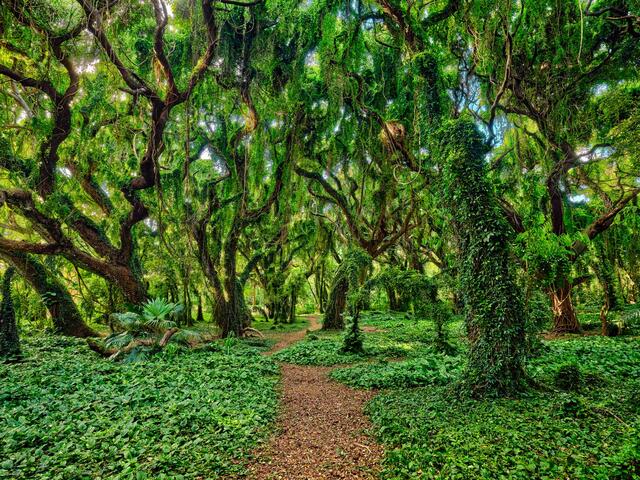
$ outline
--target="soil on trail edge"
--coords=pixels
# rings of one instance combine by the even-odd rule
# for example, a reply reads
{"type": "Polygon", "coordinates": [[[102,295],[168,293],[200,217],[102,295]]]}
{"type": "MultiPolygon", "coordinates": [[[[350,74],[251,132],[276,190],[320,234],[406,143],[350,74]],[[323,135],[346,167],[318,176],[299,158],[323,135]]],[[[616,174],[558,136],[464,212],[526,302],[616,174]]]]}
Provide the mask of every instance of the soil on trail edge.
{"type": "MultiPolygon", "coordinates": [[[[364,432],[372,426],[363,413],[364,404],[373,396],[372,392],[355,390],[333,381],[327,375],[331,368],[302,366],[282,364],[282,388],[281,411],[277,426],[277,433],[266,446],[257,452],[257,460],[249,468],[248,478],[255,480],[301,480],[340,479],[361,480],[376,479],[384,449],[364,432]]],[[[282,336],[272,352],[279,350],[303,338],[306,332],[293,332],[282,336]]],[[[310,318],[310,330],[319,328],[318,317],[314,316],[310,318]]]]}

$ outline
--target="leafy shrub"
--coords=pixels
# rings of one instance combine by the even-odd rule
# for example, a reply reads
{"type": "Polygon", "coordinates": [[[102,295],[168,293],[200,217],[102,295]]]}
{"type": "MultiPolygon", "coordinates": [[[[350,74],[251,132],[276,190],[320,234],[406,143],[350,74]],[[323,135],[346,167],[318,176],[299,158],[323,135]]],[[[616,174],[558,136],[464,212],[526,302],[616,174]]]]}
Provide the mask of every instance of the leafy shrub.
{"type": "Polygon", "coordinates": [[[358,320],[359,313],[354,316],[348,318],[348,326],[346,334],[344,335],[342,345],[340,349],[340,353],[345,354],[362,354],[364,353],[362,332],[359,327],[358,320]]]}
{"type": "Polygon", "coordinates": [[[579,418],[587,416],[587,410],[583,402],[580,398],[574,397],[567,397],[561,401],[558,410],[563,417],[572,417],[579,418]]]}
{"type": "Polygon", "coordinates": [[[579,367],[575,364],[570,364],[560,365],[555,374],[554,382],[557,387],[563,390],[570,391],[578,391],[582,386],[584,381],[584,377],[579,367]]]}

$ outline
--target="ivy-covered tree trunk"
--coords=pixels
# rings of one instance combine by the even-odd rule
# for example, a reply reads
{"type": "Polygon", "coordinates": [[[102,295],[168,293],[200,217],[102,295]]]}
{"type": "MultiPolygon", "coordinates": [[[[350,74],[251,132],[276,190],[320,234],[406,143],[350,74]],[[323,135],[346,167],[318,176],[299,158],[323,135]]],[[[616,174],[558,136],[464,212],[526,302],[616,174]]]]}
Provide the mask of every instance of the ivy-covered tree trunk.
{"type": "MultiPolygon", "coordinates": [[[[323,330],[338,329],[343,329],[345,324],[344,319],[344,314],[347,304],[347,297],[351,289],[360,287],[364,282],[366,277],[366,273],[371,264],[371,256],[366,252],[359,248],[350,248],[343,258],[342,262],[336,271],[323,320],[323,330]]],[[[361,308],[365,299],[363,295],[358,295],[359,303],[358,308],[361,308]]]]}
{"type": "Polygon", "coordinates": [[[19,338],[17,326],[11,293],[11,281],[15,271],[14,267],[9,267],[4,274],[2,285],[2,297],[0,305],[0,358],[9,360],[18,359],[21,354],[19,338]]]}
{"type": "Polygon", "coordinates": [[[85,324],[71,296],[65,287],[46,271],[45,267],[31,256],[26,254],[1,250],[0,256],[16,268],[19,273],[39,294],[50,313],[55,331],[64,335],[84,338],[85,337],[96,336],[96,333],[85,324]]]}
{"type": "Polygon", "coordinates": [[[553,317],[553,331],[556,333],[578,333],[581,329],[577,314],[572,301],[572,288],[570,282],[566,280],[553,287],[548,291],[551,302],[553,317]]]}
{"type": "Polygon", "coordinates": [[[338,277],[332,286],[325,309],[322,330],[342,330],[344,327],[344,320],[343,316],[346,305],[348,285],[348,279],[344,277],[338,277]]]}
{"type": "Polygon", "coordinates": [[[480,134],[473,123],[463,120],[450,121],[442,128],[438,153],[444,162],[444,181],[446,206],[451,212],[460,250],[460,284],[465,304],[466,322],[470,344],[467,367],[465,373],[465,383],[473,397],[511,395],[521,389],[524,374],[523,363],[525,348],[525,320],[522,296],[511,269],[509,252],[508,229],[501,215],[490,185],[485,176],[484,156],[487,150],[480,134]]]}

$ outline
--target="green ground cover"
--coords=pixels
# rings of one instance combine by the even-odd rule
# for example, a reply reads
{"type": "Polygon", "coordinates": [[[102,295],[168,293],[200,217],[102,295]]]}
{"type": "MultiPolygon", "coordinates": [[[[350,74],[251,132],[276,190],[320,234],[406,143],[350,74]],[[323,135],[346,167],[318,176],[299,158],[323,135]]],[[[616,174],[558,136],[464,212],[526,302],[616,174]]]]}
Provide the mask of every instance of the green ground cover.
{"type": "Polygon", "coordinates": [[[433,349],[433,325],[429,321],[412,319],[403,315],[375,314],[364,317],[365,355],[347,356],[338,353],[341,342],[341,334],[315,335],[279,353],[279,359],[295,363],[331,365],[353,364],[336,368],[331,374],[334,379],[355,387],[383,389],[366,408],[379,439],[387,448],[382,477],[387,480],[410,479],[559,479],[640,479],[640,342],[637,337],[627,336],[612,338],[590,336],[544,341],[537,356],[529,361],[527,368],[532,387],[519,398],[476,401],[459,397],[455,384],[464,366],[464,346],[461,338],[462,328],[459,321],[450,325],[450,338],[459,353],[445,356],[433,349]]]}
{"type": "Polygon", "coordinates": [[[218,342],[193,351],[171,344],[162,353],[131,363],[113,362],[99,358],[81,341],[58,337],[42,336],[23,341],[23,348],[27,356],[24,362],[12,365],[0,364],[0,451],[0,478],[25,479],[181,479],[200,478],[204,471],[209,479],[238,474],[242,471],[242,460],[265,434],[277,411],[276,385],[280,371],[274,361],[259,354],[259,350],[235,341],[218,342]]]}

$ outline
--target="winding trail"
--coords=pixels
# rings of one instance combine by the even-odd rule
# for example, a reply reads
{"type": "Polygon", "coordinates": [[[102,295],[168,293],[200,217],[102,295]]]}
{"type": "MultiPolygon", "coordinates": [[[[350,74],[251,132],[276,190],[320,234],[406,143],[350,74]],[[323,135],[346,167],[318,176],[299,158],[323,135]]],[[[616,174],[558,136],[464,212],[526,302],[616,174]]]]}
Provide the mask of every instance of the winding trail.
{"type": "MultiPolygon", "coordinates": [[[[336,479],[367,480],[376,479],[384,449],[365,433],[371,426],[363,411],[364,404],[374,395],[370,392],[355,390],[331,380],[327,375],[331,368],[282,364],[282,388],[281,411],[277,426],[277,432],[266,446],[258,451],[256,461],[250,466],[248,478],[255,480],[328,480],[336,479]]],[[[304,338],[306,331],[299,331],[279,335],[277,344],[269,352],[274,353],[304,338]]],[[[310,330],[320,329],[319,316],[310,316],[310,330]]]]}

